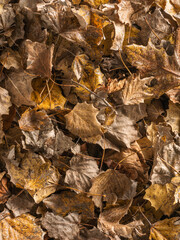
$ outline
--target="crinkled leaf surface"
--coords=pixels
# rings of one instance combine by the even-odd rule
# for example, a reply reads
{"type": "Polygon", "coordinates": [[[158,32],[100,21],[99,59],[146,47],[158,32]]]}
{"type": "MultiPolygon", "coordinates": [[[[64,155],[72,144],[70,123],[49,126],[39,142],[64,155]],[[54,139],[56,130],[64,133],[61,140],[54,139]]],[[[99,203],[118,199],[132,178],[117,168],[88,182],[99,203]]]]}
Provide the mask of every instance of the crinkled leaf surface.
{"type": "Polygon", "coordinates": [[[118,199],[132,199],[136,191],[136,188],[137,184],[129,179],[125,174],[120,173],[116,170],[109,169],[105,172],[100,173],[97,177],[93,179],[93,183],[90,192],[92,194],[92,198],[94,202],[97,207],[102,208],[102,202],[103,200],[109,202],[107,203],[115,204],[118,199]]]}
{"type": "Polygon", "coordinates": [[[79,215],[76,213],[71,213],[65,217],[64,218],[58,215],[56,215],[51,212],[47,212],[42,218],[42,226],[47,229],[48,233],[48,234],[51,238],[69,240],[73,240],[78,236],[79,230],[80,215],[79,215]]]}
{"type": "Polygon", "coordinates": [[[97,176],[99,171],[98,165],[94,159],[88,156],[84,156],[78,155],[72,158],[70,162],[70,168],[66,173],[65,179],[64,181],[71,187],[75,188],[75,192],[77,188],[77,192],[78,194],[79,192],[78,190],[83,191],[88,191],[91,186],[91,179],[97,176]]]}
{"type": "Polygon", "coordinates": [[[22,160],[20,165],[18,166],[12,161],[8,159],[6,159],[6,166],[8,170],[8,174],[10,175],[11,179],[11,180],[16,186],[27,190],[34,199],[36,203],[40,203],[43,199],[56,191],[57,186],[60,176],[60,175],[57,169],[53,166],[52,166],[50,162],[45,162],[45,160],[40,156],[34,153],[33,154],[29,152],[29,153],[25,154],[24,158],[22,160]]]}
{"type": "Polygon", "coordinates": [[[180,114],[180,105],[172,103],[171,101],[169,104],[169,109],[167,110],[167,114],[166,121],[172,128],[173,132],[178,133],[180,133],[180,116],[179,118],[180,114]]]}
{"type": "Polygon", "coordinates": [[[95,143],[100,139],[102,134],[101,125],[98,121],[96,117],[98,113],[98,111],[92,104],[88,104],[86,102],[82,103],[79,103],[74,107],[72,111],[65,116],[66,120],[66,128],[75,135],[79,136],[83,141],[86,141],[91,143],[95,143]]]}
{"type": "Polygon", "coordinates": [[[66,191],[61,192],[63,193],[57,194],[53,194],[49,197],[43,200],[43,204],[44,202],[46,206],[47,207],[51,209],[58,214],[64,217],[69,213],[72,212],[76,212],[80,214],[83,221],[87,220],[94,217],[94,205],[91,199],[87,197],[82,194],[77,194],[74,192],[66,191]]]}
{"type": "Polygon", "coordinates": [[[9,114],[9,108],[11,105],[11,103],[10,99],[11,99],[7,90],[3,88],[0,87],[0,117],[5,114],[9,114]]]}
{"type": "Polygon", "coordinates": [[[43,231],[40,226],[37,225],[35,221],[35,217],[29,214],[22,214],[21,216],[14,218],[12,218],[9,216],[6,217],[0,221],[0,238],[3,240],[11,240],[9,239],[18,240],[43,240],[44,238],[45,233],[43,231]]]}

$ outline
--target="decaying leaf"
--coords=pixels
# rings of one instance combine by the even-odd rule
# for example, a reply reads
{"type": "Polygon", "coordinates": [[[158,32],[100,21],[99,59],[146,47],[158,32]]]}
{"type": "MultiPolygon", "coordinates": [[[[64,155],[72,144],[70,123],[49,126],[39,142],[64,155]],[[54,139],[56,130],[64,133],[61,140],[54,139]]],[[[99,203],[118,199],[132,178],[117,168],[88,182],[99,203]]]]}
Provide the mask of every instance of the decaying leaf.
{"type": "Polygon", "coordinates": [[[163,106],[162,102],[158,99],[153,99],[155,100],[152,100],[151,104],[147,106],[147,110],[148,116],[151,122],[152,121],[156,121],[156,120],[160,115],[161,117],[161,114],[165,112],[163,106]]]}
{"type": "Polygon", "coordinates": [[[97,176],[99,171],[96,161],[92,158],[88,156],[84,156],[78,155],[72,158],[70,162],[70,167],[71,167],[66,173],[65,179],[64,181],[78,193],[80,192],[78,190],[87,192],[91,186],[91,179],[97,176]]]}
{"type": "Polygon", "coordinates": [[[79,228],[80,216],[76,213],[71,213],[69,214],[65,217],[64,218],[58,215],[56,215],[51,212],[47,212],[42,218],[42,226],[47,229],[49,237],[57,239],[66,239],[73,240],[77,237],[79,232],[79,228]]]}
{"type": "Polygon", "coordinates": [[[9,73],[7,76],[5,84],[7,90],[8,90],[11,97],[11,101],[17,106],[26,105],[30,106],[35,104],[34,103],[31,98],[31,94],[33,90],[32,85],[31,87],[31,82],[33,78],[32,76],[27,73],[23,71],[14,72],[16,71],[9,73]]]}
{"type": "Polygon", "coordinates": [[[174,177],[176,178],[173,178],[171,183],[166,183],[165,185],[155,184],[151,185],[147,190],[146,188],[146,193],[144,197],[146,199],[150,201],[152,206],[157,210],[161,210],[164,214],[170,216],[175,210],[178,207],[176,203],[175,205],[175,199],[174,195],[177,187],[178,186],[180,185],[180,178],[178,177],[174,177]],[[174,184],[175,181],[177,185],[174,184]]]}
{"type": "Polygon", "coordinates": [[[177,104],[177,105],[171,102],[169,102],[169,109],[167,110],[167,114],[166,121],[172,128],[173,132],[178,133],[180,133],[180,116],[179,118],[180,114],[180,105],[177,104]]]}
{"type": "Polygon", "coordinates": [[[34,153],[29,153],[25,154],[19,166],[13,162],[13,158],[14,158],[13,154],[11,154],[11,159],[6,158],[6,166],[12,182],[18,187],[24,189],[26,189],[34,199],[36,203],[40,203],[43,199],[56,191],[57,186],[60,176],[59,172],[57,170],[53,165],[52,167],[50,162],[45,162],[45,160],[40,156],[34,153]]]}
{"type": "Polygon", "coordinates": [[[6,202],[10,196],[11,193],[10,192],[8,188],[7,182],[8,184],[8,179],[5,177],[4,176],[5,172],[1,172],[3,173],[0,173],[0,204],[2,204],[6,202]]]}
{"type": "Polygon", "coordinates": [[[51,209],[58,214],[64,217],[71,212],[76,212],[80,214],[83,221],[90,219],[92,219],[94,216],[94,205],[91,199],[87,197],[82,194],[77,194],[74,192],[66,191],[61,192],[63,193],[57,194],[53,194],[49,197],[43,200],[46,206],[47,207],[51,209]]]}
{"type": "Polygon", "coordinates": [[[31,209],[35,203],[33,199],[27,192],[24,192],[19,195],[12,195],[8,200],[6,204],[7,208],[12,211],[14,216],[17,217],[23,214],[30,212],[31,209]]]}
{"type": "Polygon", "coordinates": [[[8,91],[5,89],[0,87],[0,118],[1,120],[1,116],[5,114],[8,115],[9,113],[9,107],[11,106],[10,97],[8,91]]]}
{"type": "Polygon", "coordinates": [[[52,61],[54,46],[47,47],[47,45],[43,43],[33,42],[30,40],[26,40],[25,45],[28,57],[27,60],[27,70],[35,76],[33,77],[39,76],[47,78],[50,78],[51,76],[52,65],[52,61]]]}
{"type": "Polygon", "coordinates": [[[93,239],[100,240],[110,240],[110,238],[102,233],[100,230],[95,227],[92,229],[82,229],[80,232],[80,240],[95,240],[93,239]]]}
{"type": "Polygon", "coordinates": [[[97,207],[102,208],[102,200],[106,201],[111,204],[115,204],[116,203],[118,199],[132,199],[136,192],[136,183],[132,181],[124,174],[119,173],[117,170],[108,169],[106,172],[103,172],[99,174],[96,178],[94,178],[92,186],[89,192],[93,195],[92,198],[94,202],[97,207]]]}
{"type": "Polygon", "coordinates": [[[180,221],[179,217],[172,217],[174,218],[166,219],[165,219],[161,221],[156,222],[151,228],[149,239],[156,240],[174,240],[178,240],[180,236],[180,221]]]}
{"type": "Polygon", "coordinates": [[[8,69],[13,68],[17,70],[18,69],[22,68],[21,63],[21,58],[18,52],[16,51],[11,50],[13,49],[7,49],[1,54],[0,59],[0,61],[5,68],[8,69]]]}
{"type": "Polygon", "coordinates": [[[35,221],[35,217],[29,214],[22,214],[21,216],[14,218],[12,218],[9,216],[6,217],[0,221],[0,238],[3,240],[11,240],[9,239],[18,240],[31,240],[29,239],[38,240],[43,240],[44,238],[45,233],[43,231],[40,226],[37,225],[35,221]]]}
{"type": "Polygon", "coordinates": [[[95,143],[100,139],[102,134],[101,125],[98,121],[96,117],[98,113],[98,111],[92,104],[88,104],[86,102],[82,103],[79,103],[75,106],[73,110],[65,116],[66,120],[66,128],[75,135],[79,136],[83,141],[86,141],[91,143],[95,143]]]}

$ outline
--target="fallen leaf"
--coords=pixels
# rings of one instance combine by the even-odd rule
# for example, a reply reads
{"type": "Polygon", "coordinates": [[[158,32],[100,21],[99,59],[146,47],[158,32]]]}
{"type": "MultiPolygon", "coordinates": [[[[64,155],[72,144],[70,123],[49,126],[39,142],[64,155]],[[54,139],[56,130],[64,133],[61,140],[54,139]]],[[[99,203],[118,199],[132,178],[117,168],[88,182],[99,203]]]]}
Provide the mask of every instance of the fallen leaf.
{"type": "Polygon", "coordinates": [[[8,179],[5,177],[4,176],[5,172],[1,172],[3,173],[0,173],[0,204],[2,204],[6,202],[7,202],[7,201],[11,194],[8,188],[8,179]]]}
{"type": "MultiPolygon", "coordinates": [[[[146,193],[144,197],[144,199],[146,199],[150,201],[152,206],[157,210],[161,210],[164,214],[169,216],[178,208],[177,204],[174,204],[175,200],[174,195],[178,184],[179,185],[180,185],[180,181],[179,177],[176,177],[179,182],[175,181],[177,182],[177,185],[176,185],[172,183],[166,183],[165,185],[155,184],[151,185],[147,190],[146,188],[146,193]]],[[[174,181],[176,180],[171,180],[174,181]]]]}
{"type": "Polygon", "coordinates": [[[21,57],[17,51],[13,51],[13,50],[9,48],[10,49],[7,49],[1,54],[0,61],[3,66],[7,69],[13,68],[17,70],[21,68],[22,68],[21,63],[21,57]]]}
{"type": "Polygon", "coordinates": [[[32,76],[27,73],[23,71],[21,71],[15,72],[15,71],[8,74],[7,75],[5,82],[6,89],[8,90],[11,97],[11,101],[17,106],[26,105],[30,106],[36,104],[32,101],[31,97],[31,94],[33,90],[32,85],[31,87],[31,82],[33,78],[32,76]]]}
{"type": "MultiPolygon", "coordinates": [[[[8,174],[9,174],[11,178],[11,182],[12,182],[18,187],[24,189],[26,189],[34,199],[36,203],[40,202],[45,198],[56,191],[57,185],[59,181],[60,177],[60,175],[56,168],[52,166],[50,162],[45,162],[45,160],[40,156],[34,153],[25,153],[20,166],[14,165],[13,160],[9,160],[7,157],[6,162],[6,166],[8,170],[8,174]]],[[[14,158],[13,153],[12,155],[12,159],[14,158]]]]}
{"type": "Polygon", "coordinates": [[[82,229],[80,232],[80,240],[95,240],[93,239],[100,240],[110,240],[110,238],[103,234],[100,230],[95,227],[91,228],[93,229],[82,229]]]}
{"type": "Polygon", "coordinates": [[[71,212],[76,212],[80,214],[81,216],[82,221],[86,221],[93,218],[94,216],[94,205],[91,199],[87,197],[82,194],[77,194],[74,192],[66,191],[64,191],[59,194],[53,194],[49,197],[43,200],[43,203],[45,203],[46,207],[51,209],[52,210],[56,213],[64,217],[71,212]]]}
{"type": "Polygon", "coordinates": [[[85,2],[86,2],[92,6],[93,7],[97,7],[101,5],[101,4],[105,4],[109,2],[109,0],[85,0],[85,2]]]}
{"type": "Polygon", "coordinates": [[[151,102],[151,104],[147,106],[147,113],[150,120],[151,121],[156,121],[158,117],[162,115],[165,111],[163,107],[163,106],[162,102],[158,99],[153,99],[151,102]]]}
{"type": "Polygon", "coordinates": [[[45,233],[43,231],[40,226],[37,225],[35,221],[35,217],[29,214],[22,214],[21,216],[14,218],[12,218],[9,216],[6,217],[0,221],[0,227],[1,231],[0,235],[2,240],[10,240],[13,236],[13,240],[27,240],[31,239],[38,240],[43,240],[44,238],[45,233]]]}
{"type": "Polygon", "coordinates": [[[64,218],[58,215],[56,215],[51,212],[47,212],[42,218],[42,226],[46,229],[47,229],[49,237],[57,239],[64,239],[73,240],[78,236],[79,232],[79,226],[80,218],[79,214],[75,213],[71,213],[69,214],[65,217],[64,218]]]}
{"type": "Polygon", "coordinates": [[[45,111],[41,111],[31,110],[27,109],[22,115],[19,121],[19,125],[20,129],[24,131],[28,131],[39,130],[41,126],[41,125],[45,124],[45,120],[46,122],[48,117],[47,114],[46,115],[45,111]]]}
{"type": "Polygon", "coordinates": [[[17,195],[12,195],[8,200],[6,204],[7,208],[12,211],[14,216],[17,217],[22,215],[23,214],[30,212],[35,203],[34,201],[27,192],[22,192],[21,194],[16,196],[17,195]]]}
{"type": "Polygon", "coordinates": [[[98,111],[92,104],[88,104],[85,102],[83,103],[78,103],[71,112],[66,115],[65,114],[66,122],[66,127],[69,131],[75,135],[79,136],[83,141],[86,141],[91,143],[95,143],[100,139],[102,134],[101,125],[98,121],[96,117],[98,113],[98,111]]]}
{"type": "Polygon", "coordinates": [[[72,158],[70,162],[70,169],[66,171],[65,182],[66,183],[71,187],[75,189],[72,189],[78,193],[82,191],[83,191],[87,192],[91,186],[91,179],[97,176],[99,171],[98,166],[95,160],[92,158],[88,156],[84,156],[78,155],[72,158]]]}
{"type": "Polygon", "coordinates": [[[25,43],[25,50],[27,53],[27,70],[36,77],[39,76],[47,78],[51,78],[52,62],[53,53],[54,49],[54,46],[52,45],[49,47],[47,47],[47,45],[43,43],[35,42],[30,41],[32,40],[26,40],[25,43]]]}
{"type": "Polygon", "coordinates": [[[159,49],[155,48],[155,46],[149,41],[147,46],[146,47],[137,45],[136,44],[130,45],[125,47],[125,53],[127,54],[128,60],[131,64],[139,69],[141,76],[146,77],[150,77],[153,82],[150,83],[152,84],[148,84],[148,89],[147,87],[146,93],[152,94],[153,97],[157,98],[169,90],[179,86],[180,82],[180,66],[178,62],[177,55],[175,54],[172,56],[168,56],[163,48],[159,49]],[[154,75],[154,79],[153,81],[153,77],[154,75]]]}
{"type": "Polygon", "coordinates": [[[174,218],[166,219],[157,222],[151,227],[149,239],[156,240],[170,240],[175,239],[173,240],[178,240],[180,236],[180,226],[179,221],[180,221],[179,217],[172,217],[174,218]]]}
{"type": "Polygon", "coordinates": [[[9,113],[9,107],[12,105],[10,101],[10,97],[8,91],[5,89],[0,87],[0,118],[1,120],[1,116],[5,114],[8,115],[9,113]]]}
{"type": "Polygon", "coordinates": [[[169,107],[167,111],[167,117],[165,118],[167,123],[172,127],[172,131],[176,133],[176,134],[180,133],[180,116],[179,118],[180,114],[180,105],[172,103],[173,102],[169,102],[169,107]]]}
{"type": "Polygon", "coordinates": [[[37,107],[39,109],[45,109],[45,110],[58,108],[63,109],[66,102],[66,98],[62,95],[62,92],[59,86],[51,82],[44,81],[43,79],[36,78],[32,83],[32,86],[34,90],[32,93],[32,100],[38,104],[37,107]]]}
{"type": "Polygon", "coordinates": [[[124,174],[120,173],[116,170],[109,169],[105,172],[100,173],[95,179],[94,177],[93,181],[92,186],[89,191],[92,195],[92,198],[96,206],[102,209],[102,200],[106,201],[111,204],[115,204],[116,203],[118,199],[132,199],[136,192],[136,183],[132,181],[124,174]]]}

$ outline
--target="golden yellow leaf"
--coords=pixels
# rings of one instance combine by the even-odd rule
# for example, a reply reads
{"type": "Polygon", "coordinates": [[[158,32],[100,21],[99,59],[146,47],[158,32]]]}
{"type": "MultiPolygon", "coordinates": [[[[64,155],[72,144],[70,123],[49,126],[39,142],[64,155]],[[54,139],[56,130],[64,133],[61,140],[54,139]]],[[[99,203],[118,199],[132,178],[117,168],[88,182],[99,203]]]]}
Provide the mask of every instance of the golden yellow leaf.
{"type": "Polygon", "coordinates": [[[35,217],[34,217],[29,214],[22,214],[21,216],[14,218],[12,218],[9,216],[6,217],[0,221],[0,239],[3,240],[43,240],[44,238],[45,233],[43,231],[40,226],[37,225],[35,221],[35,217]]]}
{"type": "Polygon", "coordinates": [[[21,165],[19,166],[14,165],[11,161],[7,159],[6,164],[7,169],[13,183],[18,187],[24,189],[26,189],[34,199],[36,203],[40,203],[43,199],[56,191],[57,185],[60,178],[60,175],[57,169],[53,166],[52,166],[50,162],[45,162],[45,160],[37,154],[28,152],[24,155],[22,160],[21,161],[21,165]]]}
{"type": "MultiPolygon", "coordinates": [[[[177,187],[180,183],[180,178],[178,177],[174,177],[178,179],[178,183],[175,183],[178,185],[176,185],[173,183],[168,183],[164,185],[159,184],[155,184],[151,185],[147,190],[146,188],[146,193],[144,197],[144,199],[146,199],[150,201],[152,206],[157,210],[161,210],[164,214],[170,216],[174,211],[177,207],[177,204],[175,204],[175,199],[174,195],[177,187]]],[[[175,181],[174,178],[171,180],[175,181]]]]}
{"type": "Polygon", "coordinates": [[[78,103],[71,112],[66,115],[65,114],[66,122],[66,128],[75,135],[79,136],[83,141],[86,141],[91,143],[95,143],[99,140],[100,140],[102,134],[101,125],[98,121],[96,117],[98,113],[98,111],[92,104],[88,104],[85,102],[83,103],[78,103]]]}
{"type": "MultiPolygon", "coordinates": [[[[76,56],[72,64],[72,68],[77,80],[80,81],[78,82],[91,90],[91,91],[95,91],[98,87],[102,87],[104,84],[103,75],[99,67],[97,68],[94,67],[94,66],[89,59],[87,55],[83,54],[76,56]]],[[[88,91],[84,88],[80,86],[78,86],[74,90],[81,99],[85,100],[89,100],[89,98],[90,92],[88,91]]]]}
{"type": "Polygon", "coordinates": [[[88,3],[93,7],[97,7],[101,5],[101,4],[105,4],[109,2],[109,0],[86,0],[84,1],[88,3]]]}
{"type": "Polygon", "coordinates": [[[154,224],[153,225],[150,230],[150,233],[149,240],[179,240],[180,236],[180,218],[178,217],[172,217],[174,218],[166,219],[159,221],[154,224]]]}
{"type": "Polygon", "coordinates": [[[38,79],[40,78],[33,80],[32,85],[34,90],[32,93],[32,100],[36,102],[37,104],[37,108],[41,109],[45,109],[45,110],[49,109],[53,109],[58,108],[63,109],[66,102],[66,100],[64,96],[62,94],[61,89],[57,85],[50,82],[43,81],[43,79],[38,79]]]}

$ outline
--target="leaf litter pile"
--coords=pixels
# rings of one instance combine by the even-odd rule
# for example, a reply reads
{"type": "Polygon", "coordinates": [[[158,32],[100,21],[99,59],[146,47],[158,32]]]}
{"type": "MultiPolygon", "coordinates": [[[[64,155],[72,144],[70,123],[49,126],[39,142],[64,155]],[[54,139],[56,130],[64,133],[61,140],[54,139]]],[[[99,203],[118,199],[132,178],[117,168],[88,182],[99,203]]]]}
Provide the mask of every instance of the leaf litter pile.
{"type": "Polygon", "coordinates": [[[65,240],[116,240],[122,239],[141,240],[180,240],[180,220],[179,216],[180,190],[180,29],[180,2],[176,0],[119,0],[115,1],[101,0],[43,0],[0,0],[0,181],[0,240],[50,240],[54,239],[65,240]]]}

